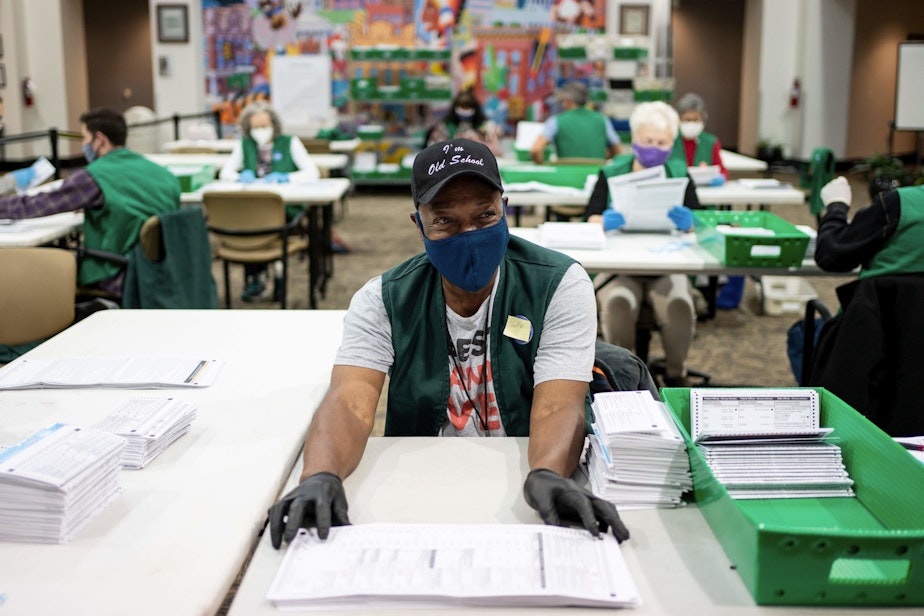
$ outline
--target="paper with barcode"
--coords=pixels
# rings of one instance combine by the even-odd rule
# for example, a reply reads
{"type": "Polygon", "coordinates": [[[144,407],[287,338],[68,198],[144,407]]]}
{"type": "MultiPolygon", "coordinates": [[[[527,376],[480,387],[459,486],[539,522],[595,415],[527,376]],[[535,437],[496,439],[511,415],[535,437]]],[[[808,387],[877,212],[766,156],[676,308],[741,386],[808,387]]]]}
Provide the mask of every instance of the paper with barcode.
{"type": "Polygon", "coordinates": [[[773,435],[815,435],[830,432],[820,428],[820,403],[817,391],[807,388],[783,389],[743,389],[695,388],[690,390],[690,406],[692,437],[695,441],[704,437],[727,437],[773,435]]]}
{"type": "Polygon", "coordinates": [[[206,387],[213,383],[223,364],[220,360],[185,358],[129,358],[71,357],[52,359],[25,359],[5,366],[0,373],[0,389],[85,388],[124,388],[143,389],[185,387],[206,387]]]}

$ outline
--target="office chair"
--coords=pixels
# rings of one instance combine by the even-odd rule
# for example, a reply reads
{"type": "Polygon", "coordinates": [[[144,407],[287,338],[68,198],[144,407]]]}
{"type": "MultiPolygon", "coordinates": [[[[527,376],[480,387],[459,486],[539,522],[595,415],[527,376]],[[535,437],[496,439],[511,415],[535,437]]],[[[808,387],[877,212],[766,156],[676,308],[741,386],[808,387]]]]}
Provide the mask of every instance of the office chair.
{"type": "Polygon", "coordinates": [[[287,222],[285,204],[282,197],[272,191],[246,191],[210,192],[203,193],[203,203],[210,233],[217,239],[213,254],[223,261],[225,300],[226,309],[231,307],[229,264],[233,263],[242,265],[255,264],[269,265],[278,261],[282,263],[282,285],[280,301],[281,310],[287,308],[288,256],[307,250],[309,241],[300,234],[304,210],[287,222]]]}
{"type": "Polygon", "coordinates": [[[812,156],[806,173],[802,179],[803,188],[808,188],[807,200],[810,213],[816,218],[816,222],[820,221],[820,217],[825,207],[821,199],[820,192],[823,187],[835,177],[835,159],[832,149],[825,147],[821,147],[813,150],[812,156]]]}
{"type": "Polygon", "coordinates": [[[920,410],[920,402],[924,397],[924,353],[924,320],[920,308],[924,303],[924,274],[878,276],[860,279],[836,288],[842,311],[825,321],[816,346],[809,329],[815,322],[814,312],[806,312],[803,364],[804,385],[825,387],[891,436],[910,436],[924,434],[924,414],[920,410]]]}

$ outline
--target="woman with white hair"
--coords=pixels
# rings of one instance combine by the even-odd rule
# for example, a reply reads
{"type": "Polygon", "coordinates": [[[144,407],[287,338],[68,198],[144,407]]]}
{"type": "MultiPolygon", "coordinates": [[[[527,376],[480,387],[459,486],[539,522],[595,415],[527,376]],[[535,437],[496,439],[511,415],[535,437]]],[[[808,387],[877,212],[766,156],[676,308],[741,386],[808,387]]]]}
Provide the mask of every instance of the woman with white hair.
{"type": "MultiPolygon", "coordinates": [[[[646,302],[652,307],[661,335],[666,357],[665,386],[688,386],[686,360],[695,330],[696,319],[689,278],[684,275],[636,276],[619,275],[614,278],[596,276],[598,311],[604,341],[634,350],[636,325],[641,305],[646,302]]],[[[668,178],[687,177],[685,161],[671,157],[674,140],[678,130],[679,118],[673,108],[662,102],[640,103],[629,117],[633,153],[616,156],[612,163],[601,169],[586,212],[587,221],[600,221],[607,231],[621,228],[625,223],[624,216],[612,208],[607,180],[611,177],[662,165],[668,178]]],[[[683,203],[672,208],[667,215],[679,230],[686,231],[693,227],[693,209],[701,209],[693,182],[688,182],[683,203]]]]}
{"type": "Polygon", "coordinates": [[[728,178],[728,173],[722,162],[721,155],[721,144],[715,135],[704,131],[705,122],[708,116],[703,98],[694,93],[686,93],[676,104],[676,110],[680,119],[679,133],[676,139],[673,150],[675,155],[685,160],[688,166],[701,166],[718,165],[722,177],[720,182],[728,178]]]}

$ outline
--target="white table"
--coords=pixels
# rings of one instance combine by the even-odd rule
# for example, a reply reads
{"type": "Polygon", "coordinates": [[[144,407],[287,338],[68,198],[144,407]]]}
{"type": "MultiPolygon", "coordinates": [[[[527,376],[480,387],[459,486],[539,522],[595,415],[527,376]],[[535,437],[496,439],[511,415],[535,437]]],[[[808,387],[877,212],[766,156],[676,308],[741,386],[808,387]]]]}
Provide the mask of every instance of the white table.
{"type": "Polygon", "coordinates": [[[696,186],[697,197],[702,205],[729,205],[733,206],[768,205],[805,205],[805,192],[782,182],[778,187],[754,188],[743,185],[738,181],[732,180],[718,187],[696,186]]]}
{"type": "MultiPolygon", "coordinates": [[[[230,153],[152,153],[144,154],[146,158],[162,166],[175,165],[210,165],[216,168],[216,175],[230,157],[230,153]]],[[[329,171],[341,171],[348,166],[349,158],[347,154],[311,154],[310,158],[319,168],[329,171]]]]}
{"type": "Polygon", "coordinates": [[[306,182],[279,184],[256,183],[246,184],[219,180],[205,185],[195,192],[182,193],[180,202],[190,204],[201,203],[203,194],[207,192],[231,192],[270,191],[279,194],[287,204],[307,206],[309,249],[309,266],[310,308],[316,308],[318,296],[325,294],[327,282],[333,275],[333,255],[331,248],[334,203],[342,200],[351,187],[351,181],[346,178],[330,178],[306,182]]]}
{"type": "Polygon", "coordinates": [[[0,610],[5,614],[61,614],[94,616],[215,614],[256,540],[269,506],[275,501],[301,449],[307,425],[328,384],[330,369],[341,335],[343,311],[246,311],[112,310],[95,313],[29,353],[26,357],[111,356],[197,356],[223,359],[226,363],[213,386],[195,390],[52,390],[8,391],[0,395],[0,442],[6,445],[58,421],[86,426],[104,417],[129,397],[139,395],[172,395],[198,404],[198,415],[189,431],[144,470],[120,472],[123,493],[67,545],[0,543],[0,591],[8,595],[0,610]]]}
{"type": "Polygon", "coordinates": [[[732,172],[757,173],[766,171],[768,164],[764,161],[726,150],[721,148],[720,155],[723,164],[727,171],[732,172]]]}
{"type": "MultiPolygon", "coordinates": [[[[187,148],[191,147],[196,148],[208,148],[220,153],[230,153],[235,145],[240,140],[236,139],[215,139],[211,140],[178,140],[168,141],[163,144],[164,149],[169,152],[179,149],[187,148]]],[[[357,138],[348,140],[336,140],[330,141],[329,146],[332,153],[348,153],[354,151],[360,143],[360,139],[357,138]]]]}
{"type": "MultiPolygon", "coordinates": [[[[463,439],[415,438],[371,438],[358,469],[344,482],[352,523],[541,523],[537,515],[522,498],[522,483],[528,471],[526,438],[463,439]]],[[[682,509],[629,511],[620,513],[632,536],[621,548],[640,592],[644,605],[625,614],[658,614],[739,616],[762,614],[790,615],[871,614],[916,613],[912,610],[854,610],[842,608],[758,607],[753,600],[695,504],[682,509]]],[[[276,615],[280,614],[264,597],[283,557],[283,552],[272,549],[268,531],[263,536],[231,606],[231,616],[276,615]]],[[[521,616],[543,614],[591,614],[595,611],[583,609],[446,609],[438,614],[476,613],[521,616]]],[[[383,616],[408,614],[407,609],[375,610],[383,616]]],[[[361,609],[328,613],[370,613],[361,609]]]]}
{"type": "Polygon", "coordinates": [[[84,219],[83,210],[75,212],[66,212],[44,217],[18,220],[8,223],[0,223],[0,248],[9,247],[32,247],[44,245],[67,237],[82,230],[84,219]]]}

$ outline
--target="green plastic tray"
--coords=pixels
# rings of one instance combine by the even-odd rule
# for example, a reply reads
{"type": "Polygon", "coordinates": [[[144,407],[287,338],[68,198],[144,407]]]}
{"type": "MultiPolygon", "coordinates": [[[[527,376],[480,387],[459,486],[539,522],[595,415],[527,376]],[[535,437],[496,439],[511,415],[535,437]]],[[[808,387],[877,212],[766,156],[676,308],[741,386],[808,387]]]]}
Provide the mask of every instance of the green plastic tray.
{"type": "Polygon", "coordinates": [[[168,165],[167,168],[176,176],[179,181],[182,192],[194,192],[204,185],[214,180],[216,171],[214,166],[210,165],[187,165],[168,165]]]}
{"type": "Polygon", "coordinates": [[[506,165],[499,168],[504,183],[514,183],[536,181],[550,185],[577,188],[583,189],[588,175],[597,175],[601,167],[592,165],[545,165],[526,164],[522,165],[506,165]]]}
{"type": "Polygon", "coordinates": [[[855,498],[823,498],[734,500],[712,474],[707,464],[689,439],[690,413],[689,388],[664,388],[660,395],[684,427],[683,433],[689,450],[696,502],[733,565],[758,605],[876,606],[924,606],[924,466],[871,422],[827,390],[818,387],[821,403],[821,426],[834,428],[848,472],[854,481],[855,498]]]}
{"type": "Polygon", "coordinates": [[[761,211],[701,211],[694,211],[694,222],[698,243],[727,266],[762,267],[782,267],[799,266],[803,262],[810,238],[787,221],[769,212],[761,211]],[[717,225],[730,225],[745,228],[757,228],[762,227],[774,231],[774,236],[762,236],[727,234],[722,233],[717,229],[717,225]]]}

